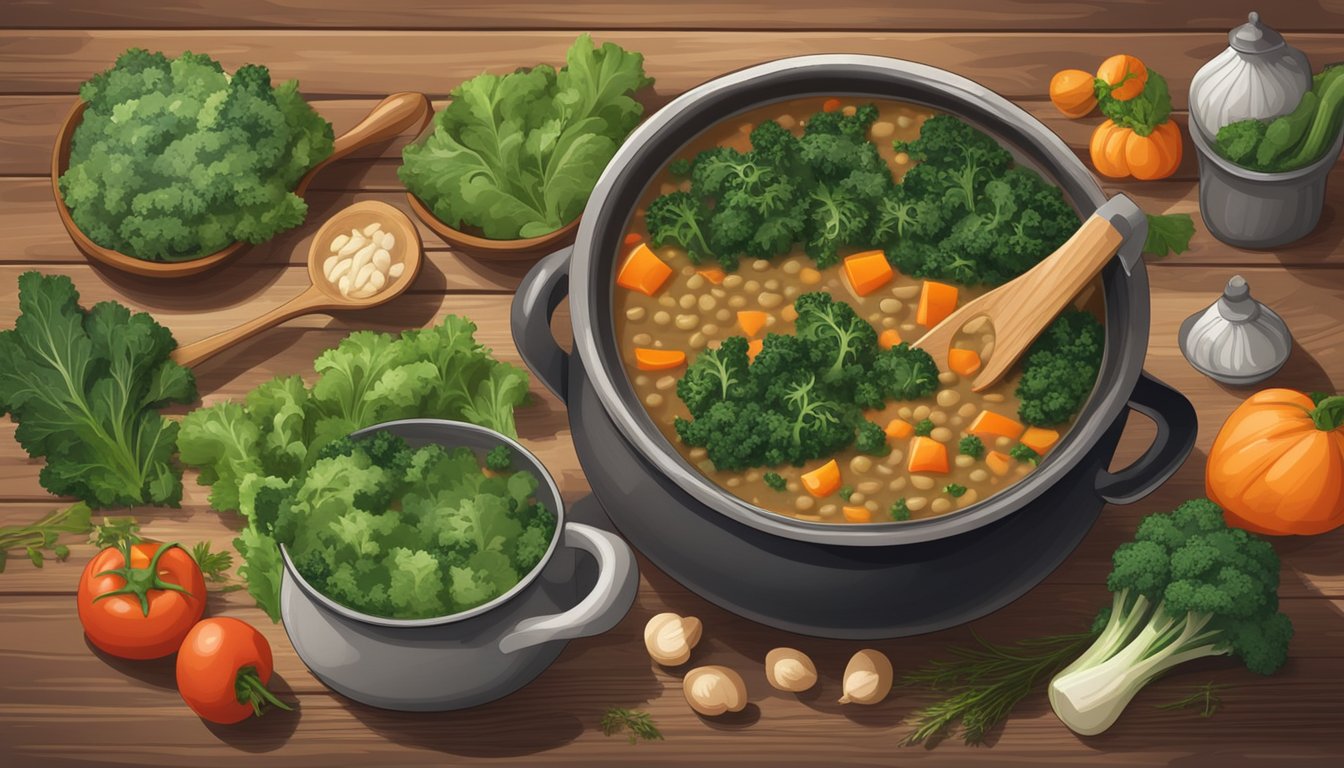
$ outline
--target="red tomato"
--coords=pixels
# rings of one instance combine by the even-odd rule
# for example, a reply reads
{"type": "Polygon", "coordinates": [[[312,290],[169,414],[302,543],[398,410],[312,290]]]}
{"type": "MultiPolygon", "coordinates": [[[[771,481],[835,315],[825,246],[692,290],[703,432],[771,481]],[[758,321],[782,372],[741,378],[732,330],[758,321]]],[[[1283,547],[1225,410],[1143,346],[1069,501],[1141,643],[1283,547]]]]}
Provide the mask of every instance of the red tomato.
{"type": "Polygon", "coordinates": [[[88,563],[81,576],[77,593],[77,611],[86,635],[96,647],[114,656],[130,659],[152,659],[166,656],[175,652],[188,632],[204,614],[206,587],[202,572],[190,555],[178,545],[146,542],[129,546],[129,565],[126,550],[111,548],[103,549],[88,563]]]}
{"type": "Polygon", "coordinates": [[[181,695],[190,708],[205,720],[222,724],[237,723],[252,715],[261,716],[263,704],[268,703],[286,710],[292,709],[279,700],[265,687],[271,677],[273,669],[272,653],[268,641],[254,628],[241,620],[220,617],[203,620],[190,630],[179,651],[176,662],[176,680],[181,695]]]}

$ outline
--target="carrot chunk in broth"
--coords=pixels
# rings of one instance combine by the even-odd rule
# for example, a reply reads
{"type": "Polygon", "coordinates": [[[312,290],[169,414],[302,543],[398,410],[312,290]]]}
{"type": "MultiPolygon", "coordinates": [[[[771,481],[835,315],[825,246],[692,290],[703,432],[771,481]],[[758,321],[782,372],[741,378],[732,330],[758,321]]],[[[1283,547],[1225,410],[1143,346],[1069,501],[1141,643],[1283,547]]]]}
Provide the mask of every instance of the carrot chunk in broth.
{"type": "Polygon", "coordinates": [[[878,343],[880,348],[884,350],[890,349],[898,345],[902,342],[899,332],[895,329],[885,329],[878,335],[878,343]]]}
{"type": "Polygon", "coordinates": [[[768,318],[767,313],[759,310],[743,310],[737,312],[737,317],[738,323],[743,331],[749,338],[757,336],[761,330],[766,325],[768,318]]]}
{"type": "Polygon", "coordinates": [[[686,363],[686,354],[678,350],[669,350],[650,348],[635,348],[636,365],[640,370],[653,371],[665,370],[680,367],[686,363]]]}
{"type": "Polygon", "coordinates": [[[763,350],[763,339],[753,339],[748,342],[747,354],[748,354],[749,361],[754,361],[755,357],[763,350]]]}
{"type": "Polygon", "coordinates": [[[914,431],[914,427],[906,421],[899,419],[892,419],[886,426],[884,430],[887,437],[891,439],[903,439],[912,435],[914,431]]]}
{"type": "Polygon", "coordinates": [[[983,410],[972,423],[967,431],[983,438],[987,436],[992,437],[1001,436],[1016,439],[1023,433],[1024,425],[1015,420],[988,410],[983,410]]]}
{"type": "Polygon", "coordinates": [[[953,348],[948,351],[948,368],[961,376],[970,376],[980,369],[982,362],[978,353],[973,350],[953,348]]]}
{"type": "Polygon", "coordinates": [[[935,326],[955,310],[958,296],[958,288],[952,285],[926,280],[923,284],[916,314],[916,322],[926,327],[931,328],[935,326]]]}
{"type": "Polygon", "coordinates": [[[700,269],[696,272],[707,281],[715,285],[721,285],[727,274],[721,269],[717,267],[709,267],[711,268],[700,269]]]}
{"type": "Polygon", "coordinates": [[[947,450],[945,445],[929,437],[918,436],[911,441],[908,469],[911,473],[945,473],[949,472],[949,466],[947,450]]]}
{"type": "Polygon", "coordinates": [[[855,254],[848,257],[843,261],[845,274],[856,294],[863,296],[870,294],[893,280],[894,273],[883,251],[875,250],[855,254]]]}
{"type": "Polygon", "coordinates": [[[990,451],[985,458],[985,462],[989,469],[997,476],[1003,476],[1007,475],[1011,466],[1010,456],[998,451],[990,451]]]}
{"type": "Polygon", "coordinates": [[[633,249],[618,273],[616,283],[622,287],[652,296],[656,294],[672,273],[672,268],[665,263],[645,244],[641,243],[633,249]]]}
{"type": "Polygon", "coordinates": [[[846,521],[854,523],[865,523],[872,522],[872,512],[865,507],[859,506],[844,506],[842,509],[843,515],[846,521]]]}
{"type": "Polygon", "coordinates": [[[1035,426],[1027,428],[1019,440],[1040,455],[1044,455],[1058,440],[1060,436],[1059,431],[1035,426]]]}
{"type": "Polygon", "coordinates": [[[840,472],[837,462],[833,459],[816,469],[801,475],[800,479],[805,489],[814,497],[823,497],[835,492],[840,486],[840,472]]]}

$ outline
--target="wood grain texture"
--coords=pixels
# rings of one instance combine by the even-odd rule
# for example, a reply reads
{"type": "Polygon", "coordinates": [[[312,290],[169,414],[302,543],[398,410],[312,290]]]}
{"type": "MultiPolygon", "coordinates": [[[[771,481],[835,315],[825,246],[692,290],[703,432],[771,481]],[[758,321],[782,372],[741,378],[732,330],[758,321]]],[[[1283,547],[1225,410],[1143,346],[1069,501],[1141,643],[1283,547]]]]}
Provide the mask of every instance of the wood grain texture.
{"type": "MultiPolygon", "coordinates": [[[[0,94],[71,94],[92,74],[107,68],[127,47],[138,46],[174,54],[183,50],[208,51],[230,69],[245,63],[265,63],[276,80],[298,78],[307,97],[383,96],[393,91],[416,90],[441,99],[460,81],[483,71],[504,72],[539,62],[560,63],[575,34],[571,32],[510,32],[478,31],[463,33],[324,30],[301,34],[267,30],[218,31],[0,30],[0,94]],[[358,52],[358,66],[351,63],[352,52],[358,52]]],[[[725,72],[790,55],[846,52],[906,58],[964,74],[1009,98],[1041,99],[1051,76],[1061,68],[1092,69],[1118,45],[1167,77],[1175,108],[1184,109],[1192,74],[1227,45],[1226,33],[1152,33],[1124,38],[1122,44],[1110,33],[950,33],[876,32],[857,34],[818,32],[790,33],[784,46],[779,35],[766,32],[626,31],[594,29],[597,41],[610,41],[644,54],[646,72],[657,80],[656,93],[678,93],[725,72]]],[[[1344,36],[1306,32],[1293,36],[1293,43],[1319,64],[1344,59],[1344,36]]]]}
{"type": "MultiPolygon", "coordinates": [[[[1161,0],[1135,0],[1122,4],[1035,0],[947,0],[935,4],[910,0],[845,0],[820,6],[810,0],[749,1],[728,3],[703,0],[632,5],[628,0],[589,0],[561,5],[533,0],[505,3],[486,0],[456,0],[450,4],[433,0],[392,0],[372,6],[362,0],[198,0],[151,8],[109,6],[104,0],[12,0],[7,26],[19,28],[80,27],[95,29],[249,28],[418,29],[485,30],[512,29],[732,29],[890,31],[987,31],[1052,30],[1117,32],[1178,29],[1224,31],[1245,17],[1241,9],[1216,0],[1187,0],[1178,4],[1161,0]]],[[[1344,31],[1344,7],[1332,0],[1280,3],[1268,18],[1279,31],[1344,31]]]]}

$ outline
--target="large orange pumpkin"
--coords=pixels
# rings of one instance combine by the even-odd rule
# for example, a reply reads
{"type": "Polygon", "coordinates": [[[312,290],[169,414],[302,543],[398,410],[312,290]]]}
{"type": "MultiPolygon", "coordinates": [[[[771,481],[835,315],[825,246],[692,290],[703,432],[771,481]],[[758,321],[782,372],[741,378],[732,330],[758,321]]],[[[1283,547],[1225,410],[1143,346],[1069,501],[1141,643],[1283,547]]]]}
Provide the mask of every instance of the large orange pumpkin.
{"type": "Polygon", "coordinates": [[[1323,533],[1344,524],[1344,396],[1327,397],[1315,403],[1308,395],[1289,389],[1266,389],[1251,396],[1232,413],[1218,434],[1206,462],[1206,494],[1223,509],[1228,524],[1265,535],[1307,535],[1323,533]]]}

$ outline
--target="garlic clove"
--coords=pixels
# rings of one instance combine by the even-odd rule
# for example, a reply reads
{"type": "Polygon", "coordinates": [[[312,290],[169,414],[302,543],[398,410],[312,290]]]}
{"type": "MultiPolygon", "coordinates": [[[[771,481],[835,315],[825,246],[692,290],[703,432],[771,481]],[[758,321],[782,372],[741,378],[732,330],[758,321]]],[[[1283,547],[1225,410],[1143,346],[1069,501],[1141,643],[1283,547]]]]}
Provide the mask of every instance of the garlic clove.
{"type": "Polygon", "coordinates": [[[332,242],[329,249],[334,253],[336,253],[350,241],[350,235],[342,234],[336,237],[332,242]]]}
{"type": "Polygon", "coordinates": [[[675,613],[668,612],[658,614],[651,618],[645,627],[644,636],[646,648],[650,656],[655,662],[667,666],[676,666],[688,662],[692,650],[699,642],[702,632],[702,625],[699,619],[692,617],[682,617],[675,613]]]}
{"type": "Polygon", "coordinates": [[[778,690],[797,693],[808,690],[816,684],[818,677],[814,663],[805,653],[791,648],[775,648],[768,653],[765,660],[765,671],[768,682],[778,690]]]}
{"type": "Polygon", "coordinates": [[[390,254],[386,249],[380,248],[373,253],[372,262],[380,272],[386,272],[391,266],[390,254]]]}
{"type": "Polygon", "coordinates": [[[376,221],[365,226],[361,233],[367,237],[373,237],[375,233],[380,232],[382,224],[376,221]]]}
{"type": "Polygon", "coordinates": [[[335,267],[340,261],[340,257],[337,255],[333,255],[325,260],[323,264],[323,274],[326,279],[330,280],[332,272],[335,267]]]}
{"type": "Polygon", "coordinates": [[[869,705],[876,704],[884,700],[892,688],[893,670],[889,659],[879,651],[871,649],[864,649],[854,654],[847,665],[843,677],[842,684],[843,694],[838,702],[869,705]]]}
{"type": "Polygon", "coordinates": [[[720,666],[705,666],[690,670],[683,679],[683,694],[691,708],[699,714],[709,717],[714,717],[730,712],[738,712],[745,708],[747,701],[746,687],[741,677],[733,670],[720,666]]]}
{"type": "Polygon", "coordinates": [[[401,277],[405,270],[405,265],[402,261],[397,263],[392,264],[389,269],[389,276],[393,278],[397,278],[401,277]]]}

